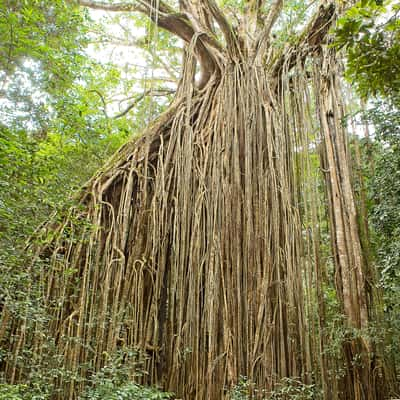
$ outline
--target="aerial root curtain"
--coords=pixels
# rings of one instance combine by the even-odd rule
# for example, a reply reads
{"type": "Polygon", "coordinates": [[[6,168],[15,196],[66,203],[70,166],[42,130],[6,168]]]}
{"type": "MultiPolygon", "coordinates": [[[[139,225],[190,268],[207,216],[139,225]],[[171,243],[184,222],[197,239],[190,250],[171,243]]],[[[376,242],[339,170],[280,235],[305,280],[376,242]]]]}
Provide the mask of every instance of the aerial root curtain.
{"type": "MultiPolygon", "coordinates": [[[[38,259],[48,257],[50,266],[42,270],[43,302],[49,315],[49,322],[37,322],[36,331],[48,331],[63,359],[63,366],[77,376],[85,377],[103,366],[108,356],[123,348],[138,348],[144,357],[145,382],[160,385],[185,400],[219,400],[227,397],[229,389],[244,375],[260,390],[253,397],[265,397],[283,377],[296,377],[306,384],[314,383],[324,389],[325,399],[383,399],[386,391],[384,365],[370,358],[370,344],[366,341],[349,342],[341,360],[329,360],[325,354],[324,311],[320,275],[323,257],[319,252],[320,219],[324,202],[315,172],[325,176],[334,262],[338,272],[337,293],[348,325],[356,329],[368,326],[372,304],[365,285],[365,268],[357,232],[355,202],[352,192],[350,161],[341,119],[343,115],[335,53],[323,43],[334,14],[334,6],[321,7],[297,45],[266,65],[269,32],[279,10],[278,1],[265,20],[265,28],[251,52],[226,26],[218,9],[211,9],[211,15],[219,22],[229,49],[224,59],[216,43],[190,31],[190,25],[185,25],[183,30],[189,43],[183,77],[175,99],[169,108],[138,140],[127,143],[89,183],[82,192],[79,203],[61,223],[53,222],[44,227],[45,234],[51,233],[51,240],[35,248],[38,259]],[[345,377],[334,377],[332,373],[341,361],[345,366],[345,377]],[[200,60],[203,69],[200,81],[195,79],[195,60],[200,60]],[[360,353],[363,364],[359,367],[350,363],[360,353]]],[[[6,377],[15,382],[24,375],[24,366],[18,365],[18,355],[26,345],[39,353],[44,339],[28,330],[28,320],[10,323],[10,349],[14,355],[4,366],[6,377]]],[[[84,386],[79,380],[60,380],[61,399],[76,399],[84,386]]],[[[162,10],[157,21],[161,27],[172,30],[164,18],[169,9],[162,10]]]]}

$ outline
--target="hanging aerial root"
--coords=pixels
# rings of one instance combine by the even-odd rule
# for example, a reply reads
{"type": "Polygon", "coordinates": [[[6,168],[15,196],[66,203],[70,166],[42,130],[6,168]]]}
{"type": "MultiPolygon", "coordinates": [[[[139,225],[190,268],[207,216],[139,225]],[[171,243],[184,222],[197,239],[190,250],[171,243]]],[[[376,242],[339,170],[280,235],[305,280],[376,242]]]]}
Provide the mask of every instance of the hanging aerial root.
{"type": "MultiPolygon", "coordinates": [[[[51,317],[48,328],[64,358],[65,366],[72,371],[99,370],[106,360],[105,355],[114,353],[121,346],[141,349],[145,357],[146,381],[161,384],[186,399],[221,399],[242,374],[261,387],[270,388],[283,376],[299,376],[306,379],[309,372],[304,362],[305,348],[301,269],[300,248],[301,236],[298,205],[295,196],[294,140],[285,131],[285,110],[272,108],[270,99],[271,87],[267,76],[262,70],[245,65],[232,65],[227,68],[218,85],[211,85],[193,96],[180,99],[144,137],[122,149],[105,169],[88,184],[81,198],[84,210],[79,209],[62,224],[46,251],[50,252],[50,266],[41,277],[45,282],[45,298],[51,317]]],[[[65,383],[64,392],[74,399],[80,389],[80,383],[65,383]]],[[[35,344],[38,348],[42,345],[38,339],[35,344]]]]}
{"type": "MultiPolygon", "coordinates": [[[[347,389],[330,374],[339,365],[326,357],[327,341],[323,292],[328,257],[321,249],[321,221],[324,211],[318,150],[322,145],[324,157],[330,162],[329,146],[336,146],[337,158],[345,149],[340,140],[338,103],[340,92],[333,83],[334,65],[326,64],[314,71],[305,64],[303,54],[290,52],[283,59],[278,73],[244,62],[227,64],[219,77],[200,90],[194,87],[194,67],[190,60],[175,102],[137,141],[126,144],[86,186],[79,200],[80,204],[60,223],[50,223],[44,229],[44,236],[52,231],[52,238],[35,248],[36,262],[47,257],[50,265],[41,269],[42,299],[48,317],[34,323],[28,319],[14,323],[9,348],[12,356],[3,368],[10,381],[16,381],[26,373],[29,366],[19,365],[18,356],[25,346],[40,355],[42,346],[51,336],[63,367],[73,379],[55,378],[62,393],[53,395],[55,399],[77,399],[84,389],[86,379],[105,365],[111,355],[122,349],[138,349],[147,374],[138,379],[145,383],[157,384],[186,400],[219,400],[229,397],[229,389],[245,375],[258,391],[252,392],[253,398],[265,398],[285,376],[324,388],[324,399],[381,399],[375,389],[368,398],[362,390],[372,387],[379,376],[353,369],[347,374],[361,379],[347,389]],[[326,99],[332,102],[334,126],[327,122],[331,110],[326,108],[326,99]]],[[[354,202],[349,185],[348,157],[342,156],[340,165],[322,165],[329,170],[328,195],[335,267],[342,280],[339,292],[346,316],[361,327],[368,323],[363,295],[362,261],[354,224],[354,202]],[[355,298],[346,304],[345,273],[351,270],[355,298]],[[340,222],[352,246],[342,258],[340,222]],[[332,202],[334,188],[350,191],[338,204],[332,202]],[[341,180],[334,181],[334,173],[340,174],[341,180]]]]}

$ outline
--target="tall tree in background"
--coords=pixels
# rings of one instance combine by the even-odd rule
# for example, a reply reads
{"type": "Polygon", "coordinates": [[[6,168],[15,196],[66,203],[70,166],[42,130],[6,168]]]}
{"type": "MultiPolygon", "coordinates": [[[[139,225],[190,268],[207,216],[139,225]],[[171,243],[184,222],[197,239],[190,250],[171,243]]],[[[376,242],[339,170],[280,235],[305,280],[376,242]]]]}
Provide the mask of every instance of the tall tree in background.
{"type": "Polygon", "coordinates": [[[29,321],[29,309],[22,319],[3,317],[10,314],[8,304],[2,304],[1,340],[8,340],[10,356],[3,365],[4,373],[12,383],[23,378],[27,369],[19,358],[26,346],[40,356],[44,338],[37,332],[49,332],[64,366],[75,379],[58,379],[62,394],[54,394],[54,398],[76,399],[83,387],[81,378],[101,369],[110,354],[122,347],[141,349],[145,357],[146,379],[176,393],[179,399],[220,399],[228,395],[225,389],[235,385],[241,375],[254,383],[253,397],[266,397],[283,377],[297,378],[305,384],[316,383],[325,399],[384,399],[394,388],[392,370],[366,332],[378,315],[374,306],[373,277],[362,249],[352,182],[351,159],[342,118],[346,112],[340,86],[340,65],[335,50],[329,47],[329,29],[334,26],[340,6],[332,2],[317,5],[309,22],[296,39],[282,46],[274,40],[273,29],[282,22],[282,0],[269,3],[257,0],[221,5],[212,0],[179,2],[179,12],[166,2],[145,0],[131,3],[110,3],[80,0],[80,5],[112,11],[139,12],[151,19],[155,25],[179,37],[185,44],[182,76],[173,103],[146,131],[141,138],[125,144],[81,192],[77,204],[61,221],[55,217],[38,235],[32,272],[40,278],[43,304],[48,314],[45,320],[29,321]],[[330,256],[335,273],[335,295],[343,316],[344,337],[337,358],[327,358],[326,307],[323,293],[330,256]],[[322,249],[323,216],[326,210],[329,223],[330,249],[322,249]],[[50,260],[47,268],[38,267],[42,259],[50,260]]]}
{"type": "Polygon", "coordinates": [[[348,10],[340,20],[336,30],[337,45],[343,47],[346,52],[346,78],[354,84],[359,95],[364,101],[364,111],[361,115],[365,123],[373,126],[373,130],[365,129],[365,137],[361,141],[361,149],[364,154],[364,174],[369,200],[369,215],[371,242],[383,297],[384,319],[382,323],[388,333],[386,340],[390,356],[398,360],[399,349],[398,326],[400,282],[399,277],[400,248],[399,235],[400,197],[398,179],[400,168],[399,126],[400,116],[400,70],[397,60],[400,56],[400,25],[399,21],[400,3],[396,1],[387,2],[363,1],[348,10]]]}

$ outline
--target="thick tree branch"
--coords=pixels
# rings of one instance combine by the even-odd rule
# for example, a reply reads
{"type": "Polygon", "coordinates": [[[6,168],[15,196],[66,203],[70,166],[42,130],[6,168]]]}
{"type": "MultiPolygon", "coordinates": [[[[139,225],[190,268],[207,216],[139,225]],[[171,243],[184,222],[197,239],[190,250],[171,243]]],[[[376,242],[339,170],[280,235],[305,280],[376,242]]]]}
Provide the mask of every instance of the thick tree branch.
{"type": "MultiPolygon", "coordinates": [[[[108,116],[106,108],[107,108],[107,104],[104,97],[102,93],[95,89],[89,91],[96,94],[100,97],[103,107],[102,111],[106,118],[118,119],[124,116],[136,106],[141,101],[148,96],[160,97],[169,95],[175,93],[175,90],[166,88],[164,89],[151,89],[147,90],[141,94],[133,97],[134,99],[124,110],[120,112],[113,116],[108,116]]],[[[125,101],[129,99],[125,99],[125,101]]]]}
{"type": "Polygon", "coordinates": [[[260,15],[260,9],[264,0],[246,0],[244,7],[244,13],[243,17],[240,22],[239,27],[240,36],[245,49],[250,52],[253,47],[258,27],[258,23],[260,15]]]}
{"type": "MultiPolygon", "coordinates": [[[[101,9],[109,11],[137,11],[143,13],[148,17],[158,26],[183,39],[186,43],[190,43],[195,36],[196,31],[187,16],[181,13],[177,13],[174,9],[160,0],[157,1],[158,8],[155,7],[151,0],[138,0],[134,3],[120,3],[110,4],[99,1],[87,0],[77,0],[78,4],[87,7],[95,9],[101,9]]],[[[195,55],[200,64],[201,70],[201,79],[199,85],[203,86],[206,84],[216,68],[216,60],[212,54],[208,46],[218,49],[218,43],[208,35],[202,34],[196,40],[194,48],[195,55]]]]}
{"type": "Polygon", "coordinates": [[[120,12],[124,12],[143,11],[142,7],[138,4],[126,3],[116,3],[112,4],[100,1],[84,0],[78,0],[77,2],[79,5],[93,9],[109,11],[120,12]]]}
{"type": "Polygon", "coordinates": [[[279,16],[283,6],[283,0],[275,0],[273,4],[272,4],[264,22],[264,26],[259,36],[256,41],[255,54],[255,58],[262,56],[265,52],[267,48],[271,31],[275,23],[279,16]]]}
{"type": "Polygon", "coordinates": [[[284,66],[288,69],[292,68],[296,63],[299,57],[303,60],[310,54],[319,50],[320,47],[326,39],[329,30],[334,20],[335,12],[336,8],[334,3],[331,3],[325,6],[321,5],[311,21],[299,37],[300,38],[296,44],[286,49],[277,60],[272,67],[272,75],[279,75],[284,66]]]}
{"type": "Polygon", "coordinates": [[[124,110],[117,114],[111,117],[111,118],[116,119],[123,117],[141,101],[147,96],[149,95],[154,96],[167,96],[167,95],[175,93],[175,91],[171,89],[160,89],[156,90],[152,89],[150,89],[135,98],[124,110]]]}
{"type": "Polygon", "coordinates": [[[213,23],[212,16],[207,13],[203,5],[203,0],[180,0],[180,7],[182,11],[189,15],[192,22],[197,31],[201,32],[205,32],[214,37],[215,33],[213,23]]]}
{"type": "Polygon", "coordinates": [[[204,0],[204,4],[205,6],[218,24],[225,38],[227,46],[227,50],[232,53],[236,54],[239,50],[239,46],[237,38],[233,31],[231,26],[220,9],[217,4],[214,0],[204,0]]]}

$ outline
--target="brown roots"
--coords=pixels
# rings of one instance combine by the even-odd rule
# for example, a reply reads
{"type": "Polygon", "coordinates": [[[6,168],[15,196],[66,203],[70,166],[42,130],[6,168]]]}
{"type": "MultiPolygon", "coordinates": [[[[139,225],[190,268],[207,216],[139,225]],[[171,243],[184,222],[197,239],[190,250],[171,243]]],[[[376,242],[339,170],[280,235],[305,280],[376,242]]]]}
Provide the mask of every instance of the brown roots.
{"type": "MultiPolygon", "coordinates": [[[[361,349],[366,360],[361,368],[348,369],[344,379],[332,375],[342,361],[327,357],[328,339],[325,329],[323,286],[327,283],[324,274],[330,254],[334,255],[338,278],[337,290],[349,325],[362,329],[369,318],[362,257],[353,219],[355,211],[351,188],[346,186],[350,175],[349,157],[340,120],[343,114],[333,53],[315,56],[314,67],[306,66],[300,55],[296,62],[290,53],[280,67],[281,76],[245,62],[227,64],[218,81],[211,81],[200,91],[193,87],[193,69],[189,68],[175,102],[139,140],[126,144],[84,190],[79,205],[60,224],[52,223],[47,226],[44,235],[51,231],[52,239],[37,248],[38,257],[49,257],[50,263],[39,278],[44,282],[43,301],[50,318],[48,322],[35,324],[36,333],[44,330],[53,337],[64,366],[77,375],[85,377],[104,366],[108,356],[122,347],[139,349],[145,356],[146,382],[160,385],[183,399],[221,400],[242,375],[268,393],[282,377],[298,377],[303,383],[315,383],[324,389],[326,399],[382,399],[384,394],[377,382],[384,380],[385,371],[370,360],[367,343],[361,349]],[[321,221],[325,212],[320,168],[328,169],[324,173],[331,213],[332,250],[323,252],[320,247],[321,221]],[[336,198],[335,190],[342,191],[342,198],[336,198]],[[344,246],[351,239],[354,249],[344,246]],[[320,167],[319,158],[326,160],[320,167]]],[[[12,357],[5,366],[5,374],[14,381],[23,376],[25,367],[18,364],[18,354],[25,345],[41,354],[42,337],[27,333],[26,320],[13,325],[12,357]]],[[[58,385],[63,391],[60,399],[76,399],[84,385],[78,381],[65,382],[60,379],[58,385]]]]}

